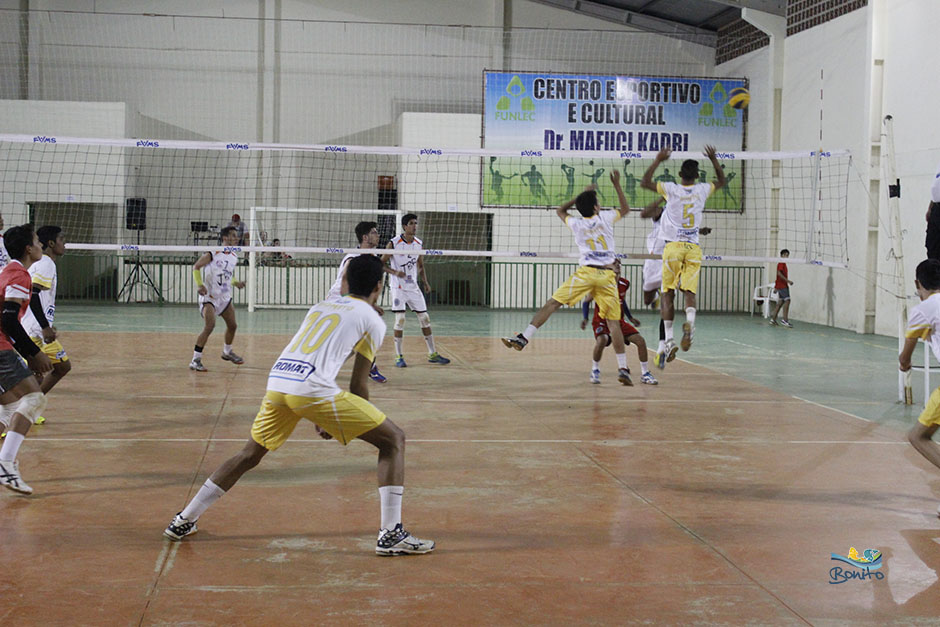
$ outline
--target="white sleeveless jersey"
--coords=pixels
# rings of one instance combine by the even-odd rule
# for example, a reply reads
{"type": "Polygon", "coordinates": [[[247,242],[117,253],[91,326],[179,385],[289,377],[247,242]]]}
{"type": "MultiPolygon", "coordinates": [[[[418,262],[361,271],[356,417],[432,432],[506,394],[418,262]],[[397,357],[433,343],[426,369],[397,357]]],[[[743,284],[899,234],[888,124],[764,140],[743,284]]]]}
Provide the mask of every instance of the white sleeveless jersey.
{"type": "Polygon", "coordinates": [[[10,260],[9,255],[5,247],[3,240],[2,235],[0,235],[0,270],[8,264],[10,260]]]}
{"type": "Polygon", "coordinates": [[[327,298],[332,298],[341,296],[341,290],[343,277],[345,276],[346,269],[350,260],[359,256],[359,253],[349,253],[343,257],[337,271],[336,278],[328,293],[327,298]]]}
{"type": "MultiPolygon", "coordinates": [[[[57,285],[57,264],[47,255],[43,255],[42,259],[30,266],[29,271],[34,286],[38,285],[44,288],[39,294],[42,309],[50,326],[53,324],[55,312],[55,301],[57,285]]],[[[28,307],[21,321],[25,331],[32,337],[41,337],[42,329],[31,309],[28,307]]]]}
{"type": "Polygon", "coordinates": [[[662,236],[665,241],[679,241],[699,244],[699,229],[701,225],[706,201],[715,188],[713,183],[699,183],[687,186],[669,182],[659,182],[656,189],[666,200],[666,204],[662,214],[661,221],[662,236]]]}
{"type": "Polygon", "coordinates": [[[934,294],[912,308],[909,312],[908,326],[905,335],[908,338],[916,337],[925,341],[931,348],[936,358],[940,361],[940,294],[934,294]]]}
{"type": "Polygon", "coordinates": [[[325,299],[309,310],[299,330],[282,352],[270,371],[267,388],[274,391],[301,396],[328,397],[340,392],[335,381],[340,368],[352,352],[357,352],[369,360],[373,360],[382,343],[387,326],[372,306],[365,301],[356,297],[339,297],[325,299]]]}
{"type": "Polygon", "coordinates": [[[610,210],[603,210],[589,218],[585,218],[578,214],[577,216],[569,215],[565,221],[567,225],[572,231],[580,253],[579,265],[584,266],[590,265],[597,266],[605,266],[615,261],[615,243],[613,225],[622,217],[618,211],[610,210]]]}
{"type": "Polygon", "coordinates": [[[665,242],[662,236],[661,219],[662,213],[660,217],[652,220],[652,228],[647,236],[647,246],[649,254],[662,254],[665,244],[665,242]]]}
{"type": "Polygon", "coordinates": [[[214,300],[222,301],[231,298],[232,292],[232,280],[238,260],[237,254],[220,250],[212,252],[212,258],[209,264],[203,268],[203,282],[207,289],[209,297],[214,300]]]}
{"type": "MultiPolygon", "coordinates": [[[[392,274],[391,279],[391,287],[395,289],[418,289],[417,276],[417,267],[419,255],[390,255],[389,264],[392,269],[403,271],[406,275],[403,279],[392,274]]],[[[416,237],[409,243],[404,240],[401,234],[392,240],[394,250],[409,250],[420,251],[422,248],[422,241],[416,237]]]]}

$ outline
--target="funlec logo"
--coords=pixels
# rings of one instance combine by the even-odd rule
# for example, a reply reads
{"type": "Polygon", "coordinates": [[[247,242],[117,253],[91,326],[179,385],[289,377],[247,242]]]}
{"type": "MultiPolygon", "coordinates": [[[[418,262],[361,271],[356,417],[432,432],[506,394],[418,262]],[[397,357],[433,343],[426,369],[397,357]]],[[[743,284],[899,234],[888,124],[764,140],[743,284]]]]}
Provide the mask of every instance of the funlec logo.
{"type": "Polygon", "coordinates": [[[325,146],[324,151],[329,152],[343,152],[343,153],[347,152],[347,148],[344,146],[327,145],[329,146],[325,146]]]}
{"type": "Polygon", "coordinates": [[[159,147],[159,142],[152,140],[140,140],[136,142],[136,147],[155,147],[153,148],[159,147]]]}
{"type": "Polygon", "coordinates": [[[524,150],[520,152],[520,156],[525,157],[542,157],[542,151],[524,150]]]}
{"type": "Polygon", "coordinates": [[[518,254],[522,257],[536,257],[539,255],[535,252],[526,251],[522,251],[518,254]]]}
{"type": "Polygon", "coordinates": [[[56,143],[55,137],[37,136],[33,138],[33,143],[56,143]]]}
{"type": "Polygon", "coordinates": [[[442,155],[442,150],[438,149],[428,148],[424,148],[420,150],[419,155],[442,155]]]}
{"type": "Polygon", "coordinates": [[[635,152],[621,152],[620,155],[621,158],[638,159],[642,158],[641,153],[635,152]]]}
{"type": "Polygon", "coordinates": [[[425,251],[426,256],[427,255],[443,255],[443,252],[440,250],[429,249],[425,251]]]}
{"type": "Polygon", "coordinates": [[[234,143],[230,143],[226,145],[226,149],[231,150],[248,150],[249,148],[248,144],[234,143]]]}
{"type": "Polygon", "coordinates": [[[506,88],[506,94],[500,96],[496,104],[495,119],[507,121],[535,121],[535,106],[531,97],[525,95],[527,91],[518,75],[514,75],[510,80],[506,88]],[[521,112],[510,111],[513,103],[518,103],[521,112]]]}

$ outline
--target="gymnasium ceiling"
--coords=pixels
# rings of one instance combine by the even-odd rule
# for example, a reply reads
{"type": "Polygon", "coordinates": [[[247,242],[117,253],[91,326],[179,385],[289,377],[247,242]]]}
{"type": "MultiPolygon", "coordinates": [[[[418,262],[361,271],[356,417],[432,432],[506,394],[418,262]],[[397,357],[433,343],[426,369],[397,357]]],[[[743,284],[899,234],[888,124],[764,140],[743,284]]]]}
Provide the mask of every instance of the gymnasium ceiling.
{"type": "Polygon", "coordinates": [[[786,0],[534,0],[541,3],[622,25],[628,25],[639,29],[657,33],[678,35],[706,45],[716,46],[718,29],[740,18],[742,7],[782,16],[786,15],[786,0]]]}

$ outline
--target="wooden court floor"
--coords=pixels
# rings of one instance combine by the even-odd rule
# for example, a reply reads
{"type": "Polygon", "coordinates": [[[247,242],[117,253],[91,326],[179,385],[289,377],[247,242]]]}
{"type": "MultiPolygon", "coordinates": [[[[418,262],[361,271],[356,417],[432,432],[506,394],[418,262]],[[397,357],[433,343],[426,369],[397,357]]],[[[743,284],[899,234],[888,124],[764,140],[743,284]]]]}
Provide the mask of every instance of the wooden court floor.
{"type": "Polygon", "coordinates": [[[0,625],[389,625],[746,624],[940,623],[940,473],[917,455],[900,432],[678,359],[660,374],[659,387],[615,385],[613,354],[605,354],[604,383],[594,387],[586,382],[587,340],[538,338],[522,353],[506,350],[496,337],[439,337],[437,348],[454,362],[445,367],[422,363],[423,341],[406,337],[407,369],[393,369],[390,339],[379,361],[390,382],[371,385],[372,398],[408,435],[403,522],[417,535],[438,542],[431,555],[380,559],[373,552],[379,519],[374,450],[360,441],[345,447],[318,439],[311,424],[300,424],[291,441],[267,458],[199,520],[199,532],[178,544],[163,539],[161,531],[216,466],[242,446],[264,390],[267,371],[289,335],[240,335],[236,347],[248,360],[241,367],[219,360],[220,332],[209,341],[204,375],[187,370],[194,333],[70,332],[62,337],[74,361],[73,371],[50,396],[46,425],[34,428],[19,454],[22,475],[36,490],[31,497],[0,493],[0,625]],[[881,550],[884,566],[866,578],[831,583],[834,553],[846,556],[851,548],[881,550]]]}

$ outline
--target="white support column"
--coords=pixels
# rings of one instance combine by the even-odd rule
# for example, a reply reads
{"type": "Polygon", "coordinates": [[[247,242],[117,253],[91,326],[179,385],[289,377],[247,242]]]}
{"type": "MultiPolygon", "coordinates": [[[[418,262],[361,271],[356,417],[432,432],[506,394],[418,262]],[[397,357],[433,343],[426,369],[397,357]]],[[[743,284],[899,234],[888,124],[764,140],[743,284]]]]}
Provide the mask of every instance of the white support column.
{"type": "MultiPolygon", "coordinates": [[[[787,22],[786,17],[772,14],[745,7],[741,12],[742,18],[769,36],[769,45],[771,84],[773,97],[763,105],[768,111],[767,119],[772,121],[772,151],[781,151],[782,92],[784,72],[785,44],[787,22]]],[[[782,182],[781,163],[775,159],[772,163],[772,178],[770,192],[770,204],[768,248],[765,254],[769,257],[776,257],[780,248],[778,239],[780,198],[782,182]]],[[[767,282],[776,275],[776,265],[772,263],[765,267],[767,282]]]]}

